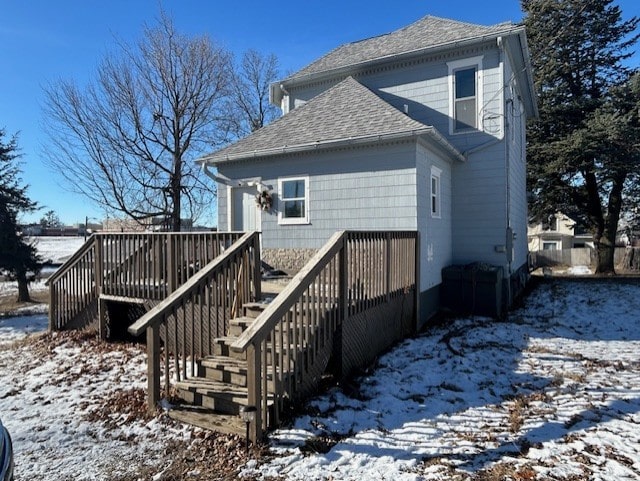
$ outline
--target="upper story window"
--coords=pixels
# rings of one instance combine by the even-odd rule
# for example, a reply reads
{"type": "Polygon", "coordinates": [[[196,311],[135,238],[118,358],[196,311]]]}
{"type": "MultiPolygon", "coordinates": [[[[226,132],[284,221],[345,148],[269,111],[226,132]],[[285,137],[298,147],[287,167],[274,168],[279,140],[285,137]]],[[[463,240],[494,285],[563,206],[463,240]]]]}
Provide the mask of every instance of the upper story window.
{"type": "Polygon", "coordinates": [[[482,96],[482,56],[447,63],[449,71],[450,113],[450,134],[469,132],[482,129],[480,118],[480,107],[482,96]]]}
{"type": "Polygon", "coordinates": [[[278,180],[279,204],[278,220],[280,224],[304,224],[309,223],[308,206],[308,187],[309,181],[308,177],[298,177],[294,178],[283,178],[278,180]]]}
{"type": "Polygon", "coordinates": [[[431,169],[430,204],[431,216],[434,218],[441,218],[441,170],[434,166],[433,165],[431,169]]]}

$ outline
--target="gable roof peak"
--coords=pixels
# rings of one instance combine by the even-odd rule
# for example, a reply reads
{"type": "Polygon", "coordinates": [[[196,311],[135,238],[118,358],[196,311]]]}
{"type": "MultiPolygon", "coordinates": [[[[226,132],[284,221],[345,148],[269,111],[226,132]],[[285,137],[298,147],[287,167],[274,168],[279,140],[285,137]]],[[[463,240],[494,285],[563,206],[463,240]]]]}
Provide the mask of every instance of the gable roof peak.
{"type": "Polygon", "coordinates": [[[487,26],[454,20],[430,15],[426,15],[412,23],[391,32],[343,44],[295,73],[283,82],[286,82],[367,63],[385,59],[398,55],[407,54],[444,46],[464,40],[469,40],[498,34],[514,27],[513,23],[505,22],[487,26]]]}

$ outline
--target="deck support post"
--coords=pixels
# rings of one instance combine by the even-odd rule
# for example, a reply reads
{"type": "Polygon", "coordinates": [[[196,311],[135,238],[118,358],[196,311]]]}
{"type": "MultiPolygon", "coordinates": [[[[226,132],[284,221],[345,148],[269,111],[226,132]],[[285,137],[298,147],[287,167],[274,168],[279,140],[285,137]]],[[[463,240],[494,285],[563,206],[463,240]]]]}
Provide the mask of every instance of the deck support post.
{"type": "Polygon", "coordinates": [[[57,330],[57,323],[56,321],[58,312],[57,293],[57,284],[51,284],[49,291],[49,304],[48,327],[49,331],[57,330]]]}
{"type": "Polygon", "coordinates": [[[103,340],[107,340],[107,327],[106,323],[107,303],[106,301],[99,297],[98,300],[98,333],[99,339],[103,340]]]}
{"type": "Polygon", "coordinates": [[[262,440],[263,432],[262,428],[263,424],[264,407],[267,405],[263,398],[267,394],[262,392],[261,373],[261,350],[260,345],[256,346],[252,344],[247,349],[247,370],[248,406],[253,406],[256,408],[255,419],[251,425],[249,431],[250,440],[254,443],[258,442],[262,440]]]}
{"type": "Polygon", "coordinates": [[[153,324],[146,328],[148,357],[147,361],[148,391],[148,410],[151,414],[155,413],[157,405],[160,400],[160,345],[159,326],[153,324]]]}
{"type": "Polygon", "coordinates": [[[342,336],[343,330],[343,326],[347,319],[349,314],[349,296],[348,273],[348,233],[342,233],[342,245],[338,255],[338,282],[339,294],[338,317],[335,329],[333,341],[333,352],[335,374],[341,379],[343,375],[344,368],[343,349],[343,341],[342,336]]]}

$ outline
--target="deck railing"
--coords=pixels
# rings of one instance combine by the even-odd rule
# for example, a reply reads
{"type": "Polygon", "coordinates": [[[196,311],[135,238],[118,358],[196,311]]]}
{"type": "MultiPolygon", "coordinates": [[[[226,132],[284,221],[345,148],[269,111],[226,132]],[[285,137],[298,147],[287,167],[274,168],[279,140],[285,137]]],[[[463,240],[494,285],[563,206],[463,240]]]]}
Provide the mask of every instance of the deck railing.
{"type": "MultiPolygon", "coordinates": [[[[277,426],[286,405],[307,395],[317,387],[331,355],[342,359],[345,354],[340,350],[353,348],[353,343],[345,342],[336,334],[348,320],[366,312],[383,324],[387,321],[383,307],[398,297],[410,298],[411,314],[414,328],[417,310],[418,260],[418,237],[416,232],[341,232],[336,234],[316,254],[233,345],[233,349],[240,352],[246,351],[248,364],[248,405],[256,407],[256,418],[251,427],[251,439],[259,440],[268,427],[277,426]]],[[[361,346],[354,349],[376,349],[383,343],[389,343],[401,337],[374,342],[376,347],[361,346]]],[[[384,336],[388,330],[370,336],[384,336]]],[[[399,326],[392,332],[400,332],[403,326],[399,326]]]]}
{"type": "Polygon", "coordinates": [[[81,323],[89,322],[97,316],[98,302],[97,276],[99,271],[96,267],[96,235],[90,237],[76,253],[62,266],[50,276],[46,283],[50,290],[49,317],[49,330],[56,330],[64,329],[74,321],[81,323]]]}
{"type": "Polygon", "coordinates": [[[156,301],[162,300],[220,254],[244,234],[236,232],[226,233],[202,232],[198,233],[99,233],[92,235],[79,251],[49,278],[50,296],[50,329],[64,329],[68,327],[83,327],[97,318],[99,309],[98,301],[101,296],[108,296],[156,301]]]}
{"type": "Polygon", "coordinates": [[[259,235],[254,232],[245,234],[221,255],[204,266],[171,294],[129,327],[130,334],[138,336],[146,331],[148,358],[148,402],[150,409],[154,410],[160,398],[161,373],[165,382],[165,394],[169,394],[172,370],[177,381],[197,375],[197,359],[213,354],[214,339],[225,336],[229,325],[229,320],[235,316],[234,309],[239,309],[243,303],[260,299],[260,258],[259,235]],[[162,339],[164,348],[164,367],[160,367],[160,349],[162,339]],[[173,358],[173,367],[169,364],[173,358]]]}

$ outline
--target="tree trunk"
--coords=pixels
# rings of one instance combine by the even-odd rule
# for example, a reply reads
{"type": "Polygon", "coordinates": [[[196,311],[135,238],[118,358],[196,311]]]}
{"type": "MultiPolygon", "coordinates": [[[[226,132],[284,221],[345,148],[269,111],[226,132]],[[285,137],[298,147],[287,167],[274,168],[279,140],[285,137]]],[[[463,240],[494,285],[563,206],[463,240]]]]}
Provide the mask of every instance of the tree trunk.
{"type": "Polygon", "coordinates": [[[625,254],[620,268],[624,271],[640,271],[640,247],[626,247],[625,254]]]}
{"type": "Polygon", "coordinates": [[[596,252],[596,266],[595,273],[600,274],[615,274],[614,261],[615,243],[603,236],[595,242],[596,252]]]}
{"type": "Polygon", "coordinates": [[[16,278],[18,286],[18,295],[17,302],[30,302],[31,300],[28,288],[28,283],[25,271],[21,270],[16,274],[16,278]]]}

